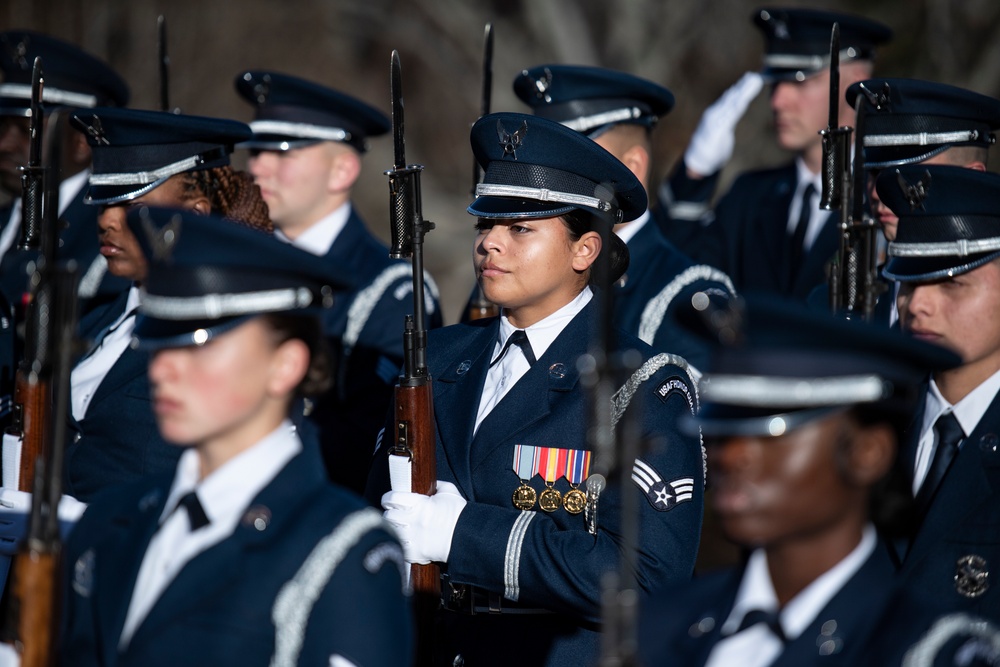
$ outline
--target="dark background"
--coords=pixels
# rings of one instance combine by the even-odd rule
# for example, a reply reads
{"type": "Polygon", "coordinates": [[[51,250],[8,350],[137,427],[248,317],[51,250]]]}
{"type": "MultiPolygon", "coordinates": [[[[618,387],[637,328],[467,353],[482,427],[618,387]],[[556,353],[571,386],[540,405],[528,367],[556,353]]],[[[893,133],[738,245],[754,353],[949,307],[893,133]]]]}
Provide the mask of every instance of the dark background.
{"type": "MultiPolygon", "coordinates": [[[[168,25],[171,103],[187,113],[249,120],[251,109],[234,94],[233,78],[245,68],[267,68],[299,75],[350,93],[389,111],[388,71],[391,49],[400,50],[406,103],[407,159],[424,164],[424,216],[439,225],[426,241],[427,264],[441,288],[447,322],[454,322],[472,284],[471,253],[473,219],[464,211],[470,200],[472,161],[467,132],[479,113],[484,23],[493,21],[495,37],[493,110],[525,110],[510,89],[518,70],[545,62],[588,64],[625,70],[667,85],[677,97],[677,106],[655,131],[657,177],[673,167],[704,109],[746,70],[759,68],[762,40],[749,18],[760,2],[745,0],[185,0],[0,0],[0,29],[36,29],[75,43],[114,66],[132,86],[133,107],[158,107],[156,18],[163,13],[168,25]]],[[[880,54],[876,70],[879,75],[925,77],[1000,97],[1000,4],[994,0],[830,0],[805,3],[792,0],[783,5],[831,8],[860,13],[891,25],[897,36],[880,54]]],[[[740,170],[779,162],[786,158],[773,144],[766,93],[753,102],[738,130],[736,154],[724,173],[724,186],[740,170]]],[[[391,166],[391,140],[374,140],[354,199],[375,233],[387,238],[387,185],[381,171],[391,166]]]]}

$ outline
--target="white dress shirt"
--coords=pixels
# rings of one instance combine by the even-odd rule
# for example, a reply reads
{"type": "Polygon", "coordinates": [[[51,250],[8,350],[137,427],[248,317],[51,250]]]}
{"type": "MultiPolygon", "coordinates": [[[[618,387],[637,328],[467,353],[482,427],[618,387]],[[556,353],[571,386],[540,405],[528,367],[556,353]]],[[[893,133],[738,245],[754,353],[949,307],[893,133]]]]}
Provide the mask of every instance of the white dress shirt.
{"type": "Polygon", "coordinates": [[[235,456],[205,478],[201,479],[197,451],[191,447],[182,454],[160,521],[160,527],[149,543],[138,573],[120,640],[119,647],[124,649],[165,589],[188,562],[232,534],[252,501],[276,476],[286,463],[302,450],[302,444],[292,423],[285,419],[278,428],[259,442],[235,456]],[[191,532],[187,512],[177,507],[178,500],[194,489],[210,523],[197,531],[191,532]]]}
{"type": "Polygon", "coordinates": [[[648,222],[650,218],[650,213],[648,208],[644,213],[634,220],[626,224],[618,231],[614,232],[621,240],[627,244],[648,222]]]}
{"type": "MultiPolygon", "coordinates": [[[[484,419],[524,374],[529,370],[530,366],[519,346],[512,345],[501,360],[488,370],[477,414],[474,434],[484,419]]],[[[593,293],[588,286],[573,300],[555,312],[524,330],[536,359],[540,358],[565,327],[592,299],[593,293]]],[[[493,361],[501,351],[510,335],[517,330],[508,320],[506,314],[501,313],[499,333],[489,360],[493,361]]]]}
{"type": "MultiPolygon", "coordinates": [[[[1000,390],[1000,371],[997,371],[953,406],[942,396],[932,377],[929,384],[929,390],[926,395],[920,438],[914,464],[913,493],[916,494],[927,475],[937,444],[937,438],[933,427],[939,417],[948,412],[954,413],[966,436],[972,433],[1000,390]]],[[[959,444],[960,450],[964,445],[965,439],[959,444]]]]}
{"type": "Polygon", "coordinates": [[[128,294],[125,310],[108,329],[101,341],[95,341],[96,348],[78,362],[71,373],[71,405],[73,417],[78,421],[84,419],[93,395],[107,374],[128,347],[130,343],[135,324],[135,317],[139,302],[139,289],[133,284],[128,294]]]}
{"type": "MultiPolygon", "coordinates": [[[[706,663],[706,667],[765,667],[773,663],[783,652],[785,646],[766,624],[760,623],[735,634],[747,612],[757,609],[774,612],[779,610],[778,600],[769,574],[766,553],[758,548],[750,556],[731,612],[721,629],[723,637],[714,647],[706,663]]],[[[875,549],[876,537],[874,528],[869,525],[864,530],[861,541],[846,557],[803,589],[782,608],[779,615],[780,624],[788,641],[792,641],[799,637],[830,601],[862,566],[875,549]]]]}
{"type": "Polygon", "coordinates": [[[347,202],[319,220],[294,239],[291,239],[279,229],[275,228],[274,234],[278,239],[291,244],[314,255],[323,256],[327,254],[338,236],[345,226],[350,217],[352,208],[350,202],[347,202]]]}

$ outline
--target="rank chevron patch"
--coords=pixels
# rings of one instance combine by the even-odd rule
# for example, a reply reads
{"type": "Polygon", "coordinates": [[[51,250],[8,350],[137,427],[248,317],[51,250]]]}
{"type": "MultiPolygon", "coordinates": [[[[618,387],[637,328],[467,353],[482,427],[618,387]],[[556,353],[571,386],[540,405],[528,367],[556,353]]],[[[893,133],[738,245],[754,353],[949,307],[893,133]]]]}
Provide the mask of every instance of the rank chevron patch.
{"type": "Polygon", "coordinates": [[[691,477],[679,479],[666,483],[652,467],[640,459],[636,459],[634,465],[632,473],[632,479],[645,494],[647,499],[655,510],[664,512],[672,509],[679,503],[693,500],[694,481],[691,477]]]}

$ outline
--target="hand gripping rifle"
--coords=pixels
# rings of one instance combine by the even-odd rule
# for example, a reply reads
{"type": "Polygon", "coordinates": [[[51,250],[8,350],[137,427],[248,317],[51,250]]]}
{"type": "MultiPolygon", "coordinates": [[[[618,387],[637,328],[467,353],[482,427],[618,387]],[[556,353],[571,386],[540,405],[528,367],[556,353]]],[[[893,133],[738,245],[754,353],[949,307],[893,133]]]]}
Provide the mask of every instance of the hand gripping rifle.
{"type": "MultiPolygon", "coordinates": [[[[491,22],[485,25],[482,82],[481,113],[480,117],[490,114],[492,85],[492,67],[494,39],[491,22]]],[[[481,287],[477,284],[477,288],[474,296],[468,307],[467,317],[469,321],[499,315],[498,307],[486,299],[481,287]]],[[[473,156],[472,197],[476,197],[476,188],[480,181],[480,167],[478,161],[473,156]]]]}
{"type": "Polygon", "coordinates": [[[10,609],[16,622],[16,647],[21,656],[21,667],[49,667],[54,664],[55,648],[58,638],[59,567],[61,547],[58,507],[62,492],[61,485],[69,408],[70,378],[76,317],[77,273],[75,265],[71,262],[68,266],[46,269],[50,275],[34,296],[40,319],[48,324],[43,343],[45,350],[41,357],[45,373],[51,376],[54,389],[54,403],[49,425],[51,436],[45,443],[45,452],[34,464],[33,492],[27,539],[15,558],[13,571],[14,583],[10,609]]]}
{"type": "Polygon", "coordinates": [[[878,279],[877,264],[877,229],[874,219],[866,213],[864,206],[865,176],[863,152],[864,112],[863,97],[858,95],[855,112],[853,169],[850,152],[852,128],[845,126],[839,128],[839,45],[840,39],[839,24],[835,23],[832,30],[830,53],[830,92],[828,129],[821,131],[823,142],[823,164],[821,208],[840,211],[839,231],[840,247],[830,266],[828,282],[830,303],[834,314],[850,319],[860,318],[868,321],[872,319],[879,294],[885,289],[878,279]]]}
{"type": "MultiPolygon", "coordinates": [[[[50,163],[58,160],[58,148],[50,151],[52,159],[47,167],[41,165],[43,119],[41,100],[44,85],[41,58],[36,58],[33,70],[29,162],[22,172],[22,222],[18,250],[29,251],[40,250],[29,285],[30,294],[24,311],[25,327],[24,354],[16,373],[12,422],[4,438],[4,460],[12,467],[3,471],[5,486],[14,486],[23,491],[31,491],[35,463],[49,441],[52,401],[50,378],[50,365],[46,362],[49,313],[41,303],[53,268],[58,234],[58,166],[50,163]]],[[[58,120],[52,119],[53,136],[58,136],[58,120]]]]}
{"type": "MultiPolygon", "coordinates": [[[[395,439],[388,456],[393,489],[431,495],[436,492],[436,452],[432,384],[426,361],[427,333],[426,329],[423,272],[423,237],[435,224],[423,219],[420,182],[421,165],[406,165],[404,140],[404,111],[399,53],[393,49],[390,70],[391,105],[394,147],[394,167],[384,173],[389,177],[391,238],[390,258],[411,258],[414,314],[404,316],[404,365],[394,392],[395,439]]],[[[433,651],[432,635],[434,614],[440,603],[440,569],[435,563],[425,565],[411,564],[410,580],[414,596],[417,629],[417,665],[430,664],[433,651]]]]}

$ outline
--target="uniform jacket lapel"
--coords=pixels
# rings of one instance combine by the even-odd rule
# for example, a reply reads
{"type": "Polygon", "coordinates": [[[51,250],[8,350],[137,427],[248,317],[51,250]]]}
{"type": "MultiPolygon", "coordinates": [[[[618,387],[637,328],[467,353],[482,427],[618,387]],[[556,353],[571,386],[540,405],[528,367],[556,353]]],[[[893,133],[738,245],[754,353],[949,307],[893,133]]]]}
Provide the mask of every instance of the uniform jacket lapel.
{"type": "Polygon", "coordinates": [[[104,664],[113,665],[117,662],[118,647],[125,619],[142,559],[150,540],[154,534],[168,494],[170,479],[164,478],[162,483],[145,494],[138,501],[138,507],[123,507],[120,513],[110,521],[116,528],[114,539],[117,548],[102,549],[101,556],[94,561],[94,580],[99,583],[94,587],[94,606],[104,664]]]}
{"type": "Polygon", "coordinates": [[[794,640],[790,642],[772,667],[797,667],[808,664],[853,665],[860,663],[858,652],[862,650],[870,633],[877,630],[878,622],[895,591],[893,580],[893,567],[882,545],[878,544],[875,551],[824,607],[809,626],[794,640]]]}
{"type": "MultiPolygon", "coordinates": [[[[787,169],[782,171],[778,180],[772,184],[769,196],[763,199],[762,206],[755,216],[756,237],[760,240],[755,243],[749,238],[752,256],[747,257],[747,268],[754,267],[751,271],[759,271],[772,277],[770,283],[779,288],[786,283],[787,252],[788,242],[787,225],[788,211],[795,191],[795,164],[790,164],[787,169]]],[[[760,280],[753,280],[755,285],[760,280]]],[[[752,275],[748,270],[747,275],[752,275]]]]}
{"type": "Polygon", "coordinates": [[[298,513],[295,508],[301,503],[308,502],[311,495],[326,482],[318,453],[308,447],[289,462],[269,485],[255,498],[250,507],[264,509],[271,518],[265,530],[258,530],[249,522],[241,521],[230,536],[196,556],[183,567],[176,577],[165,589],[133,636],[130,645],[139,646],[148,638],[155,637],[158,628],[197,607],[206,599],[221,595],[230,584],[246,575],[240,568],[231,566],[249,549],[279,539],[284,527],[293,523],[298,513]]]}
{"type": "Polygon", "coordinates": [[[456,484],[467,498],[473,499],[470,468],[469,447],[472,441],[475,422],[493,347],[499,331],[499,317],[490,325],[475,331],[465,346],[458,350],[437,377],[434,385],[435,419],[440,443],[439,454],[443,454],[455,478],[456,484]]]}
{"type": "Polygon", "coordinates": [[[578,378],[576,359],[587,350],[591,320],[594,310],[593,299],[566,327],[526,374],[522,376],[484,420],[472,443],[471,457],[473,462],[487,458],[491,452],[509,442],[547,416],[551,409],[552,392],[566,393],[576,385],[578,378]]]}
{"type": "Polygon", "coordinates": [[[826,265],[838,247],[838,225],[832,213],[823,212],[819,214],[826,219],[804,258],[792,285],[792,295],[798,297],[806,297],[813,288],[825,282],[826,265]]]}
{"type": "MultiPolygon", "coordinates": [[[[991,446],[980,446],[992,443],[994,447],[1000,427],[1000,400],[994,399],[972,433],[963,441],[958,454],[948,471],[929,507],[904,562],[904,571],[922,559],[940,536],[949,534],[953,526],[962,523],[965,516],[1000,492],[995,485],[997,477],[989,472],[1000,465],[1000,460],[991,446]]],[[[919,432],[914,437],[919,440],[919,432]]],[[[920,421],[915,430],[919,430],[920,421]]]]}

